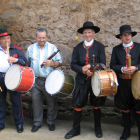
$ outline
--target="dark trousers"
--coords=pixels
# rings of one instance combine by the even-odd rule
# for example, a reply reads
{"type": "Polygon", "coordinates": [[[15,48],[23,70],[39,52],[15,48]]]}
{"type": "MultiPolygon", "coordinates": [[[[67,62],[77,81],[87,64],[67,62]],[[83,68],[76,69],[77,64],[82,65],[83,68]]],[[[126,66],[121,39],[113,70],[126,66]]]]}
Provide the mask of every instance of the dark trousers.
{"type": "Polygon", "coordinates": [[[98,107],[104,105],[106,98],[107,97],[96,97],[93,93],[91,86],[91,80],[89,79],[90,80],[85,80],[83,84],[81,84],[77,82],[76,83],[75,90],[74,88],[73,97],[72,106],[75,108],[81,108],[85,106],[88,100],[88,96],[90,92],[90,102],[92,106],[98,107]]]}
{"type": "Polygon", "coordinates": [[[14,116],[15,124],[16,126],[20,124],[21,125],[23,125],[23,114],[22,105],[21,94],[19,92],[15,91],[8,90],[7,89],[4,82],[4,77],[0,75],[0,85],[2,89],[2,92],[0,89],[0,129],[5,127],[6,110],[6,100],[7,90],[8,92],[10,95],[10,99],[12,103],[12,107],[14,116]]]}

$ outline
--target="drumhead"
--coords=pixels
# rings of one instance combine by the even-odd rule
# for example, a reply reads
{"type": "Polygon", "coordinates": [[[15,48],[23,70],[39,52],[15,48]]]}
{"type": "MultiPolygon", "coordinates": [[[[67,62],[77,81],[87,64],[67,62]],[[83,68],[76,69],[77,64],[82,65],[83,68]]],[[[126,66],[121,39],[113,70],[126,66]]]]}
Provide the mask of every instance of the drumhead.
{"type": "Polygon", "coordinates": [[[20,69],[18,65],[12,65],[7,71],[5,77],[5,84],[7,88],[7,89],[12,90],[16,89],[18,86],[20,82],[21,78],[20,69]]]}
{"type": "Polygon", "coordinates": [[[101,89],[100,77],[99,76],[98,72],[95,71],[92,77],[91,78],[91,84],[92,90],[95,96],[99,96],[99,95],[101,91],[100,89],[101,89]]]}
{"type": "Polygon", "coordinates": [[[63,86],[63,85],[65,81],[64,79],[65,79],[64,75],[62,71],[58,69],[57,69],[55,70],[54,70],[50,73],[46,79],[45,86],[46,91],[50,94],[55,94],[59,92],[63,86]]]}

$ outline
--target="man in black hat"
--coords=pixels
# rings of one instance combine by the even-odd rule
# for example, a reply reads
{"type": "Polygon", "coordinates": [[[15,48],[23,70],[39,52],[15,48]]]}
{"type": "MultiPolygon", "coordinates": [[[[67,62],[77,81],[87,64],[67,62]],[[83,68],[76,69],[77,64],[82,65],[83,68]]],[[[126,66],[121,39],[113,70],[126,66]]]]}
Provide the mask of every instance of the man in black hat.
{"type": "Polygon", "coordinates": [[[115,102],[116,106],[122,110],[122,116],[124,124],[124,128],[121,138],[120,136],[120,140],[126,140],[130,135],[130,128],[131,116],[131,112],[130,112],[132,109],[136,111],[136,118],[138,126],[138,128],[139,140],[140,140],[140,100],[137,100],[133,97],[131,89],[131,82],[134,72],[140,69],[140,44],[132,41],[132,37],[136,35],[138,33],[134,31],[131,31],[131,26],[129,25],[124,25],[120,27],[120,34],[116,35],[116,39],[117,38],[122,40],[122,43],[119,45],[114,47],[112,53],[111,61],[110,64],[110,68],[114,70],[117,74],[119,84],[117,93],[115,96],[115,102]]]}
{"type": "Polygon", "coordinates": [[[96,26],[91,22],[85,22],[83,25],[83,27],[78,29],[77,32],[83,34],[83,36],[85,40],[77,45],[74,49],[73,51],[71,63],[71,69],[77,73],[76,80],[76,84],[75,89],[73,94],[73,98],[72,105],[74,108],[74,113],[73,126],[72,130],[68,132],[65,136],[66,139],[69,139],[75,136],[80,135],[80,125],[82,114],[82,106],[83,108],[86,104],[88,99],[88,95],[90,91],[90,102],[93,107],[94,114],[95,128],[95,134],[98,138],[102,137],[102,133],[100,121],[101,115],[101,110],[100,106],[104,104],[106,98],[102,97],[97,98],[93,93],[91,87],[91,78],[90,78],[93,74],[94,73],[90,71],[90,68],[93,66],[99,65],[98,69],[102,70],[102,67],[100,63],[106,64],[106,59],[105,55],[104,46],[100,43],[97,41],[93,39],[94,35],[100,31],[100,28],[96,26]],[[94,63],[93,60],[93,54],[95,57],[94,63]],[[86,77],[88,76],[89,78],[87,79],[86,77]]]}
{"type": "Polygon", "coordinates": [[[7,91],[9,92],[11,101],[12,102],[12,106],[14,115],[15,124],[17,128],[17,132],[20,133],[24,132],[23,131],[23,113],[22,106],[21,95],[19,92],[15,91],[8,90],[5,85],[4,80],[5,74],[7,70],[10,66],[12,64],[17,64],[17,63],[24,66],[25,65],[27,61],[21,48],[21,47],[18,46],[11,43],[11,41],[10,37],[12,34],[5,30],[0,30],[0,132],[5,127],[6,109],[6,97],[7,91]]]}

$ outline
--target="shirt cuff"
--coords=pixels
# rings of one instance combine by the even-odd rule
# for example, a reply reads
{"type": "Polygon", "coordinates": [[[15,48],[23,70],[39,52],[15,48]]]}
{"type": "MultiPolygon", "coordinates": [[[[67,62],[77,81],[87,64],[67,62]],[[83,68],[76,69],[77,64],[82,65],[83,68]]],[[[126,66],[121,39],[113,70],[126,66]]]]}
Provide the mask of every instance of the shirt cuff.
{"type": "Polygon", "coordinates": [[[123,68],[122,66],[121,71],[123,73],[124,73],[123,68]]]}

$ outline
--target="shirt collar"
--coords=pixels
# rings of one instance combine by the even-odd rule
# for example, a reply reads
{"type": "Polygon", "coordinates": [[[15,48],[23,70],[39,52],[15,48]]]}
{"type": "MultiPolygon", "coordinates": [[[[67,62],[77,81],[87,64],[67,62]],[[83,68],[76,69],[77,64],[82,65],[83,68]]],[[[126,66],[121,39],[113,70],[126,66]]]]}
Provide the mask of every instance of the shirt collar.
{"type": "Polygon", "coordinates": [[[124,45],[122,46],[126,48],[132,46],[133,44],[132,40],[129,44],[124,44],[126,43],[121,44],[124,45]]]}
{"type": "MultiPolygon", "coordinates": [[[[45,48],[47,46],[48,42],[46,42],[44,46],[45,48]]],[[[39,49],[40,49],[38,42],[36,42],[39,49]]]]}
{"type": "Polygon", "coordinates": [[[89,41],[84,40],[84,42],[85,46],[89,46],[93,43],[94,39],[92,39],[92,40],[88,42],[89,41]]]}

